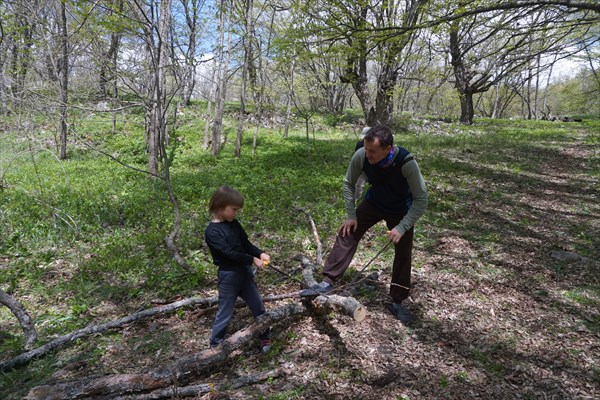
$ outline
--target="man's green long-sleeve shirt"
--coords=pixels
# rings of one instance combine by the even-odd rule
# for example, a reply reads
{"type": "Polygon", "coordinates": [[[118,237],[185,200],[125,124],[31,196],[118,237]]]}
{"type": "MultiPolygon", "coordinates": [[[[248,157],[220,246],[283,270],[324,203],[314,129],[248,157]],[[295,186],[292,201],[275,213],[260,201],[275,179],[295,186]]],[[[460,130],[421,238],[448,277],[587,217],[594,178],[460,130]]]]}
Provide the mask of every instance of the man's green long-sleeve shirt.
{"type": "MultiPolygon", "coordinates": [[[[411,228],[424,213],[428,204],[428,196],[424,180],[417,163],[414,159],[405,163],[402,167],[402,174],[406,180],[410,188],[412,195],[412,204],[405,216],[395,228],[403,234],[411,228]]],[[[347,218],[352,219],[356,219],[355,198],[355,185],[359,177],[363,171],[363,167],[366,160],[364,147],[356,151],[351,160],[344,179],[343,194],[346,205],[346,210],[347,218]]],[[[410,152],[405,158],[411,157],[410,152]]],[[[400,152],[396,152],[397,157],[400,152]]]]}

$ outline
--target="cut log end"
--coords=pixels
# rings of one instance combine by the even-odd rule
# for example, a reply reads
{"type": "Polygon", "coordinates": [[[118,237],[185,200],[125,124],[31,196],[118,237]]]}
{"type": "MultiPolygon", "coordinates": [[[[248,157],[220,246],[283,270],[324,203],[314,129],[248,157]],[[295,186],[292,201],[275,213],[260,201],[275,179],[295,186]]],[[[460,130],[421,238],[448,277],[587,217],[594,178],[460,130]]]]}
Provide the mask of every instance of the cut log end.
{"type": "Polygon", "coordinates": [[[352,314],[353,319],[357,321],[357,322],[361,322],[365,319],[367,314],[366,307],[365,307],[361,305],[361,306],[355,309],[353,315],[352,314]]]}
{"type": "Polygon", "coordinates": [[[355,299],[351,297],[347,297],[336,295],[330,295],[328,296],[320,296],[315,299],[315,303],[316,303],[325,308],[333,309],[353,318],[356,322],[362,322],[365,318],[367,313],[366,308],[355,299]]]}

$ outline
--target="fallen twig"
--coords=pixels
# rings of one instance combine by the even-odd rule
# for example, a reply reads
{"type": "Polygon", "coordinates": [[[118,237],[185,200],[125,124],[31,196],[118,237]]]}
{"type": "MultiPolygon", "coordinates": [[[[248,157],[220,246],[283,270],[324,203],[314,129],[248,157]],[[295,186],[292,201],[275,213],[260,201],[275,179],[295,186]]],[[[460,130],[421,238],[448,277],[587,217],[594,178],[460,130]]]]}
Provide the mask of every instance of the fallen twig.
{"type": "Polygon", "coordinates": [[[299,211],[305,214],[309,220],[315,240],[317,246],[316,253],[317,251],[316,257],[316,261],[317,265],[321,265],[322,263],[322,246],[320,238],[313,219],[309,213],[303,208],[295,206],[294,208],[298,211],[299,211]]]}

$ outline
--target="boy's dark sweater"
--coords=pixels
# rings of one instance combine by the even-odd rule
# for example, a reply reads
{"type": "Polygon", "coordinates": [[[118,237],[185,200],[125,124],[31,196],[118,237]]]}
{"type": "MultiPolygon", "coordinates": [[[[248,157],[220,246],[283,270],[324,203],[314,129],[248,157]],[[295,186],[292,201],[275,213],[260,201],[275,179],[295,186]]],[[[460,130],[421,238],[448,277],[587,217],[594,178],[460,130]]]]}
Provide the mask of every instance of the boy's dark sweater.
{"type": "Polygon", "coordinates": [[[248,265],[252,265],[254,257],[259,258],[263,251],[255,246],[249,241],[248,236],[239,222],[235,219],[232,221],[210,222],[205,231],[205,240],[209,247],[215,265],[224,270],[233,270],[248,265]]]}

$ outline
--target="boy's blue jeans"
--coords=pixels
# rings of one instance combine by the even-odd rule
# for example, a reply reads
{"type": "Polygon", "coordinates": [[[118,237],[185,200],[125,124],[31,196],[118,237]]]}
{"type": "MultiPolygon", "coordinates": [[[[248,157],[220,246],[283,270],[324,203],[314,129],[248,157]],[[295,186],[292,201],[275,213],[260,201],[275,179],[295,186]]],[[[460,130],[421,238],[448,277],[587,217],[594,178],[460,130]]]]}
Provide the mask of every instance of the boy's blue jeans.
{"type": "MultiPolygon", "coordinates": [[[[219,306],[212,329],[210,340],[210,345],[213,346],[217,345],[223,341],[226,333],[227,327],[233,315],[234,307],[238,296],[242,298],[247,304],[251,310],[254,317],[255,318],[265,313],[265,308],[254,279],[252,266],[244,266],[234,270],[218,270],[218,298],[219,306]]],[[[260,335],[260,339],[268,339],[270,331],[270,327],[260,335]]]]}

